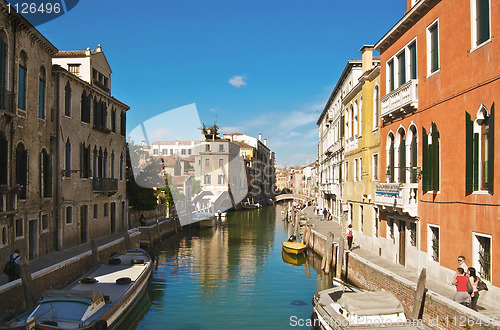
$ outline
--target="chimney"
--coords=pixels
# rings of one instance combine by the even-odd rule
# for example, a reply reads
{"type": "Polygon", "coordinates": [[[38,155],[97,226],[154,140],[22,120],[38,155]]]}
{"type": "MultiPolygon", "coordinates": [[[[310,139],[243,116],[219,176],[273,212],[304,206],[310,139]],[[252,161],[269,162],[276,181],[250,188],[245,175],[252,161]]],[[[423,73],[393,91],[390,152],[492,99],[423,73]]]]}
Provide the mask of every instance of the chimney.
{"type": "Polygon", "coordinates": [[[87,47],[85,53],[86,56],[90,56],[91,55],[91,51],[90,47],[87,47]]]}
{"type": "Polygon", "coordinates": [[[362,69],[363,73],[373,68],[373,52],[374,46],[372,45],[364,45],[360,50],[362,54],[362,69]]]}
{"type": "Polygon", "coordinates": [[[264,145],[267,146],[267,138],[264,138],[264,145]]]}
{"type": "Polygon", "coordinates": [[[102,50],[102,48],[100,44],[98,44],[96,48],[96,52],[101,52],[102,50]]]}
{"type": "Polygon", "coordinates": [[[259,141],[263,140],[262,139],[262,134],[260,131],[258,137],[259,141]]]}
{"type": "Polygon", "coordinates": [[[142,140],[141,142],[141,146],[144,147],[146,143],[145,140],[142,140]]]}

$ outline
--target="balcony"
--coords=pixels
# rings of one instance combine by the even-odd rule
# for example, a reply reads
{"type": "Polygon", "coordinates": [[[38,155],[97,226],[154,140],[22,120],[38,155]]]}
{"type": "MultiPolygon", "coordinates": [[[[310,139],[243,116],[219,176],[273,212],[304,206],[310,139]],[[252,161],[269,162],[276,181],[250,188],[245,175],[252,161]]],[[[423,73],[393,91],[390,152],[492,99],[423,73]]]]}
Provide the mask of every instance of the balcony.
{"type": "Polygon", "coordinates": [[[117,191],[118,187],[118,179],[109,178],[105,178],[101,177],[102,178],[94,178],[92,182],[93,192],[102,193],[114,193],[117,191]]]}
{"type": "Polygon", "coordinates": [[[395,183],[377,183],[375,186],[375,204],[384,210],[392,213],[405,214],[414,217],[418,217],[418,183],[405,184],[395,183]]]}
{"type": "Polygon", "coordinates": [[[4,193],[0,194],[0,204],[1,202],[0,209],[0,216],[6,216],[15,214],[18,212],[17,208],[18,194],[16,193],[12,193],[8,192],[10,193],[4,193]]]}
{"type": "Polygon", "coordinates": [[[387,94],[381,98],[381,118],[385,121],[398,116],[402,112],[408,112],[418,108],[418,78],[410,80],[393,91],[387,94]]]}

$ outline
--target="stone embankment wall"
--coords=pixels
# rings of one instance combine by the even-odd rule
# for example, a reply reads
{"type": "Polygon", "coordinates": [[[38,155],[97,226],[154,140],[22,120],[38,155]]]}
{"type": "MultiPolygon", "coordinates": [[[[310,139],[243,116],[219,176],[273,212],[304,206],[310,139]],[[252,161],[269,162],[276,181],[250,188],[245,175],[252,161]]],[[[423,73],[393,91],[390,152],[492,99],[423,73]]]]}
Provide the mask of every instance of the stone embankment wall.
{"type": "MultiPolygon", "coordinates": [[[[346,257],[342,272],[346,279],[361,288],[371,290],[383,290],[393,292],[402,303],[408,315],[412,312],[413,305],[417,284],[410,281],[362,258],[353,253],[345,252],[346,257]]],[[[445,297],[433,291],[427,290],[425,297],[424,309],[422,316],[423,322],[434,329],[500,329],[500,323],[480,313],[474,311],[464,306],[460,305],[445,297]]],[[[324,256],[326,249],[326,236],[312,229],[306,243],[306,244],[318,254],[324,256]]],[[[338,244],[334,243],[334,247],[333,251],[337,251],[338,244]]],[[[332,265],[332,269],[335,270],[335,265],[332,265]]],[[[332,258],[334,264],[336,258],[332,258]]]]}
{"type": "Polygon", "coordinates": [[[181,226],[178,219],[167,219],[169,220],[160,221],[152,225],[146,226],[138,226],[141,234],[140,239],[140,246],[146,249],[154,246],[161,243],[164,237],[174,234],[181,230],[181,226]]]}
{"type": "Polygon", "coordinates": [[[161,205],[157,205],[154,209],[150,210],[138,210],[130,209],[129,211],[132,227],[136,227],[140,226],[140,218],[141,214],[143,214],[146,220],[162,221],[163,220],[167,217],[166,212],[166,206],[163,204],[159,204],[161,205]]]}
{"type": "MultiPolygon", "coordinates": [[[[95,267],[91,250],[39,271],[32,274],[33,294],[36,302],[40,299],[44,291],[54,289],[60,289],[65,287],[79,278],[91,270],[95,267]]],[[[23,286],[20,279],[0,286],[0,321],[5,321],[21,313],[26,310],[25,296],[23,286]]],[[[99,260],[107,260],[112,253],[117,253],[126,250],[125,238],[121,238],[99,247],[99,260]]],[[[136,230],[129,230],[131,248],[138,248],[140,245],[140,233],[136,230]]]]}

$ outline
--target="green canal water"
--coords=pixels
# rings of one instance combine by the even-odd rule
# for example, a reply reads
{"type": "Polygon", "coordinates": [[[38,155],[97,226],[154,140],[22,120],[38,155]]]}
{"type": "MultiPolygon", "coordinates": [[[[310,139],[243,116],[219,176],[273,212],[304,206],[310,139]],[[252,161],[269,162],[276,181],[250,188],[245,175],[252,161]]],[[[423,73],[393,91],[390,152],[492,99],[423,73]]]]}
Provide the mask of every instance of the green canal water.
{"type": "Polygon", "coordinates": [[[254,210],[246,210],[229,213],[225,223],[211,228],[192,228],[185,230],[177,236],[169,237],[158,250],[158,261],[149,283],[147,294],[120,328],[127,329],[271,329],[296,328],[308,319],[312,312],[311,300],[315,292],[331,287],[331,277],[318,270],[322,261],[311,252],[306,258],[290,259],[282,255],[281,243],[289,237],[292,230],[281,218],[281,206],[275,206],[254,210]]]}

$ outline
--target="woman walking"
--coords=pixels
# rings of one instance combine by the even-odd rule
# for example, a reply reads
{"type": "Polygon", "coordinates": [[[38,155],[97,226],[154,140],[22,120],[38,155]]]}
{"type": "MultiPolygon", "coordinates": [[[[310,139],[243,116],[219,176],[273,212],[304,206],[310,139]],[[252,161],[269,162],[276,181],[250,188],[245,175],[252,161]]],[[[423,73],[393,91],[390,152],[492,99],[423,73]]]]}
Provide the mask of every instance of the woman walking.
{"type": "Polygon", "coordinates": [[[479,292],[477,287],[479,282],[479,277],[477,277],[475,268],[469,266],[468,271],[468,281],[469,279],[471,286],[472,284],[473,291],[471,294],[471,299],[470,308],[474,310],[475,311],[477,311],[477,301],[479,297],[479,292]]]}
{"type": "Polygon", "coordinates": [[[457,302],[465,306],[466,306],[471,303],[471,297],[467,291],[467,284],[468,278],[464,273],[464,269],[460,267],[456,269],[456,275],[452,283],[452,285],[456,285],[456,289],[457,291],[453,297],[452,299],[456,302],[457,302]]]}

